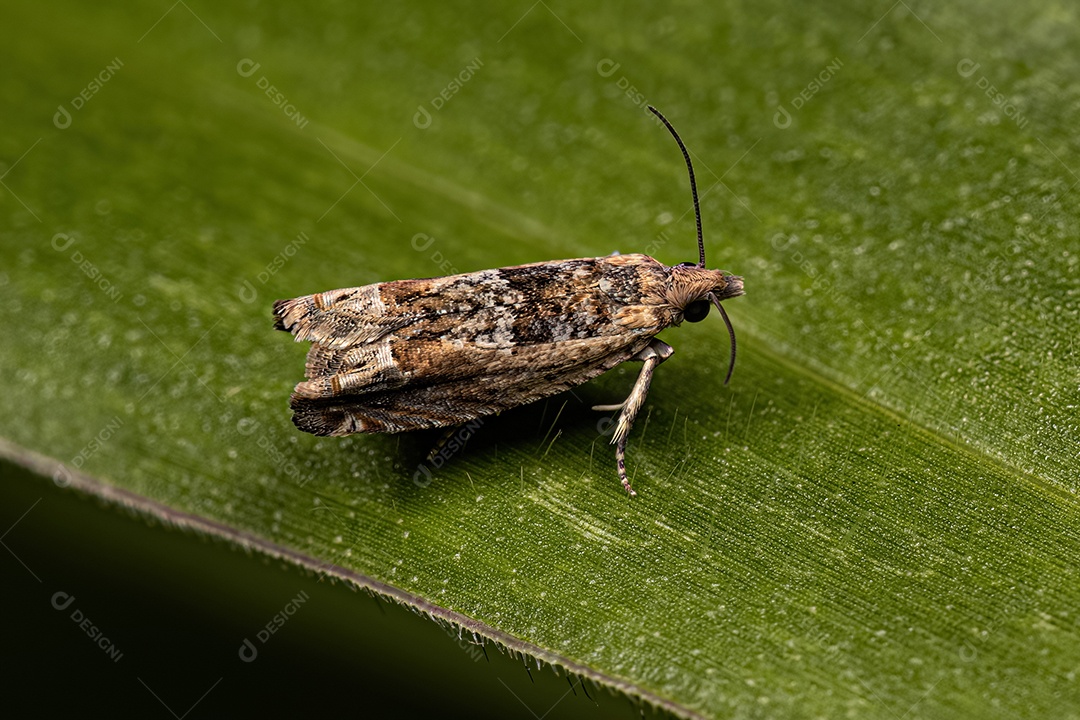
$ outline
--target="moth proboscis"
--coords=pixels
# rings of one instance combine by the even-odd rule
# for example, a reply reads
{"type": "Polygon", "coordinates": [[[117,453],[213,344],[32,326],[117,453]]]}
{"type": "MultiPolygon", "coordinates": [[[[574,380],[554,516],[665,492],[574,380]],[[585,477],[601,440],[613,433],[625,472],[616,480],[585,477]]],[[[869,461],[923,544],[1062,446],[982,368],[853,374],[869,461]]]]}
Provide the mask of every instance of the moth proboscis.
{"type": "Polygon", "coordinates": [[[655,336],[671,326],[704,320],[713,304],[725,322],[731,343],[726,385],[733,371],[736,352],[735,334],[721,301],[744,294],[742,277],[706,268],[699,201],[691,157],[678,133],[660,112],[649,106],[677,141],[688,169],[697,226],[699,260],[669,267],[644,254],[550,261],[435,278],[392,281],[324,292],[273,303],[275,327],[313,344],[307,355],[305,381],[299,383],[290,397],[294,423],[300,430],[324,437],[361,433],[393,433],[432,428],[450,428],[568,390],[630,359],[644,364],[628,397],[618,405],[596,406],[595,410],[620,412],[613,438],[619,477],[627,493],[635,495],[625,469],[625,450],[631,425],[643,405],[656,367],[675,352],[655,336]]]}

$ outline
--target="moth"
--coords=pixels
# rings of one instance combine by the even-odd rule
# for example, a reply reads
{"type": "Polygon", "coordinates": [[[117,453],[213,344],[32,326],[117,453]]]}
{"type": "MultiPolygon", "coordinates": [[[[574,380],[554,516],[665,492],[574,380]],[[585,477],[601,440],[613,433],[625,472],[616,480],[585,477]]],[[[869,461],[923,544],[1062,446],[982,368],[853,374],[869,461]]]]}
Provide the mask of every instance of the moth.
{"type": "Polygon", "coordinates": [[[649,106],[678,143],[688,170],[697,226],[699,261],[667,266],[642,253],[550,261],[435,278],[392,281],[330,291],[274,302],[275,329],[291,332],[297,341],[313,342],[306,359],[306,380],[296,385],[290,401],[295,426],[317,436],[341,436],[356,433],[394,433],[433,428],[451,428],[568,390],[624,362],[635,360],[644,363],[626,400],[617,405],[595,406],[596,411],[620,412],[613,436],[619,479],[630,496],[636,495],[626,474],[625,453],[629,431],[646,398],[656,367],[674,354],[673,348],[656,337],[662,330],[687,322],[701,322],[715,305],[724,321],[730,338],[730,357],[725,386],[733,373],[736,351],[735,331],[720,301],[743,295],[743,278],[706,267],[699,202],[691,156],[675,129],[659,111],[649,106]]]}

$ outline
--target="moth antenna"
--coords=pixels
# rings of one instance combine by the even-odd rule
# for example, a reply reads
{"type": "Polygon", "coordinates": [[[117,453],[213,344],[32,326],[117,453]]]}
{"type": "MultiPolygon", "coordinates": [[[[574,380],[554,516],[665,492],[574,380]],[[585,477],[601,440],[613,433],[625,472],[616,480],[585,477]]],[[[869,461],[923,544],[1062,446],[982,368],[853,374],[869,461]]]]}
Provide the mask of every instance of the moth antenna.
{"type": "Polygon", "coordinates": [[[736,355],[736,339],[733,327],[726,312],[721,304],[714,294],[710,292],[708,297],[719,311],[726,325],[729,335],[731,344],[730,349],[730,354],[729,369],[725,378],[724,384],[727,385],[732,375],[735,363],[736,355]]]}
{"type": "Polygon", "coordinates": [[[698,267],[705,268],[705,252],[703,240],[702,224],[694,171],[689,153],[679,135],[669,121],[654,106],[648,105],[648,110],[658,117],[675,139],[681,150],[688,169],[696,219],[697,233],[699,248],[699,260],[698,267]]]}

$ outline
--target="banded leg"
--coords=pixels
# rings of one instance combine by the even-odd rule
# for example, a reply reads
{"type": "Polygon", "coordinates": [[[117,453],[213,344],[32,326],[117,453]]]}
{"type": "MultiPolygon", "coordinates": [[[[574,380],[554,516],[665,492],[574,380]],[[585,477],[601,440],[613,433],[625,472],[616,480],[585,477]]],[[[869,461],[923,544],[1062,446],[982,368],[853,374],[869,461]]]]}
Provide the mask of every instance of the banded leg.
{"type": "Polygon", "coordinates": [[[643,361],[644,365],[627,399],[619,405],[611,406],[595,406],[595,410],[608,411],[622,408],[614,435],[611,442],[616,444],[616,458],[620,480],[625,490],[632,496],[637,496],[629,482],[625,467],[625,452],[628,435],[634,421],[646,398],[656,366],[672,355],[674,351],[672,347],[657,339],[653,339],[649,345],[631,359],[643,361]]]}
{"type": "Polygon", "coordinates": [[[441,454],[449,441],[457,432],[460,428],[459,424],[446,428],[429,452],[425,461],[430,462],[434,461],[437,456],[441,454]]]}

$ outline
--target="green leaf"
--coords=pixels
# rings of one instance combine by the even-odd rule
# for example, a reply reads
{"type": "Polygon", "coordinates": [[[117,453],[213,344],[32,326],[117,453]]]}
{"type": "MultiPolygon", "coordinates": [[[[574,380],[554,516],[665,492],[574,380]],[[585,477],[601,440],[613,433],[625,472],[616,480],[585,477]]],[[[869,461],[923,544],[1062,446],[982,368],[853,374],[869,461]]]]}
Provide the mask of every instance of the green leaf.
{"type": "Polygon", "coordinates": [[[7,321],[0,359],[0,453],[58,484],[353,582],[512,649],[685,716],[1077,717],[1080,655],[1078,412],[1080,405],[1080,222],[1073,211],[1080,161],[1075,135],[1077,12],[1071,4],[751,4],[678,7],[542,4],[222,7],[193,3],[11,8],[0,90],[3,105],[0,293],[7,321]],[[488,419],[445,467],[424,463],[435,434],[318,439],[298,433],[288,420],[287,394],[302,374],[304,349],[271,328],[271,301],[341,287],[569,257],[644,251],[669,264],[696,258],[692,213],[678,149],[643,109],[656,104],[681,132],[697,163],[709,264],[745,276],[747,296],[726,303],[739,337],[739,365],[726,388],[726,332],[717,319],[664,333],[677,354],[659,369],[627,456],[638,499],[620,490],[603,417],[588,408],[623,399],[638,367],[622,367],[572,393],[488,419]]]}

